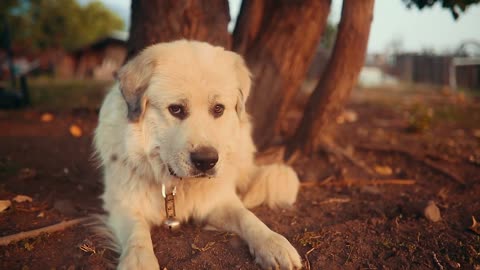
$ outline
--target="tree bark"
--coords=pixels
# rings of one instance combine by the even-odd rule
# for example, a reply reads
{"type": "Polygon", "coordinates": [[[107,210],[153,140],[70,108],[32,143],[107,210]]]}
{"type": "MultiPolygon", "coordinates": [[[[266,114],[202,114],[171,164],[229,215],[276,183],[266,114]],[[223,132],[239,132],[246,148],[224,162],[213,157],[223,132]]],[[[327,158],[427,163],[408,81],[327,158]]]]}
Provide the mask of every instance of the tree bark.
{"type": "Polygon", "coordinates": [[[273,6],[275,0],[243,0],[237,19],[233,34],[233,50],[240,54],[244,55],[247,51],[247,47],[252,44],[258,36],[262,25],[262,21],[267,20],[264,17],[267,10],[273,6]]]}
{"type": "Polygon", "coordinates": [[[322,133],[339,113],[347,100],[352,89],[356,83],[360,71],[363,66],[368,42],[370,27],[373,15],[374,0],[343,0],[342,14],[337,36],[332,55],[322,76],[307,104],[304,111],[303,117],[296,132],[291,141],[287,146],[286,155],[287,159],[295,150],[299,150],[309,154],[315,151],[320,142],[322,133]]]}
{"type": "Polygon", "coordinates": [[[262,149],[271,142],[279,125],[280,120],[284,117],[290,102],[296,93],[305,77],[306,73],[314,56],[320,38],[326,24],[330,6],[330,0],[305,0],[301,1],[283,0],[260,0],[252,1],[244,0],[234,35],[234,48],[241,53],[245,53],[246,61],[252,72],[254,81],[254,87],[247,103],[248,109],[254,120],[254,139],[258,148],[262,149]]]}
{"type": "Polygon", "coordinates": [[[131,6],[131,16],[130,37],[128,41],[128,59],[147,46],[160,42],[166,42],[184,38],[205,41],[215,45],[222,46],[226,48],[230,48],[231,40],[227,27],[230,20],[228,0],[204,0],[200,1],[194,0],[133,0],[131,6]]]}

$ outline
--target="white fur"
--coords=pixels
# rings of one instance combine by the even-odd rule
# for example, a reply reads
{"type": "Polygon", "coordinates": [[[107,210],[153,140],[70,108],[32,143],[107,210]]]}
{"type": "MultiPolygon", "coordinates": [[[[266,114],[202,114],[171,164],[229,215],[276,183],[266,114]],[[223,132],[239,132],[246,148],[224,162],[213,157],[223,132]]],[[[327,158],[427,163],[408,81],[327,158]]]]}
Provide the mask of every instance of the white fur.
{"type": "Polygon", "coordinates": [[[161,184],[178,188],[175,200],[177,217],[182,221],[194,219],[220,229],[235,232],[246,241],[257,262],[264,268],[292,269],[301,267],[301,258],[287,239],[271,230],[246,208],[266,204],[272,207],[291,205],[295,201],[299,186],[297,176],[291,168],[280,164],[264,166],[255,166],[253,158],[255,148],[250,135],[251,125],[243,107],[250,90],[249,73],[241,58],[236,54],[205,43],[183,40],[174,42],[154,45],[146,49],[122,68],[119,81],[108,94],[101,109],[98,126],[95,133],[95,146],[104,171],[105,191],[103,195],[104,208],[108,213],[107,223],[121,249],[118,269],[160,269],[153,250],[150,232],[152,226],[161,225],[165,218],[164,202],[161,192],[161,184]],[[201,146],[212,146],[218,151],[219,160],[215,167],[216,173],[211,177],[195,177],[188,154],[201,146]],[[134,122],[128,120],[126,102],[121,92],[146,82],[148,86],[142,96],[142,114],[139,120],[134,122]],[[168,106],[180,101],[188,103],[189,116],[182,121],[169,114],[168,106]],[[214,119],[209,109],[215,102],[225,105],[224,115],[214,119]],[[178,177],[170,176],[168,165],[178,177]]]}

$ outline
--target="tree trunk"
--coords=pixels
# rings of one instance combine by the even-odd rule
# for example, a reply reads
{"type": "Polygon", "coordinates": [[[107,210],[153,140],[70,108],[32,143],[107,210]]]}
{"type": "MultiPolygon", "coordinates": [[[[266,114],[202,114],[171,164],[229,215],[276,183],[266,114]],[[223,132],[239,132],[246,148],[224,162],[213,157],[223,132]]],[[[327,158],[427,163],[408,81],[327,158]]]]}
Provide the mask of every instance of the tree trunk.
{"type": "Polygon", "coordinates": [[[265,19],[264,17],[267,10],[271,8],[274,4],[273,0],[259,0],[255,1],[247,0],[243,0],[237,19],[235,27],[233,34],[233,50],[240,54],[245,55],[248,46],[252,44],[255,40],[259,34],[262,23],[265,19]]]}
{"type": "Polygon", "coordinates": [[[263,149],[270,142],[274,136],[280,121],[284,116],[289,104],[296,93],[305,77],[306,73],[314,56],[321,35],[325,27],[330,7],[330,0],[305,0],[301,1],[283,0],[258,0],[243,2],[234,37],[235,43],[233,47],[240,53],[245,53],[245,58],[254,78],[254,88],[247,103],[248,109],[254,120],[254,138],[258,148],[263,149]]]}
{"type": "Polygon", "coordinates": [[[330,123],[339,113],[347,100],[352,89],[356,83],[360,71],[363,66],[367,47],[371,22],[373,18],[373,14],[374,0],[343,0],[342,14],[337,36],[332,55],[320,80],[308,102],[304,112],[303,117],[293,138],[287,147],[286,158],[288,158],[296,149],[308,154],[312,153],[317,147],[321,138],[322,133],[330,123]]]}
{"type": "Polygon", "coordinates": [[[229,12],[228,0],[204,0],[200,1],[192,0],[133,0],[131,6],[131,16],[130,37],[128,41],[128,59],[147,46],[160,42],[166,42],[184,38],[204,41],[230,49],[231,38],[227,28],[230,19],[229,12]]]}

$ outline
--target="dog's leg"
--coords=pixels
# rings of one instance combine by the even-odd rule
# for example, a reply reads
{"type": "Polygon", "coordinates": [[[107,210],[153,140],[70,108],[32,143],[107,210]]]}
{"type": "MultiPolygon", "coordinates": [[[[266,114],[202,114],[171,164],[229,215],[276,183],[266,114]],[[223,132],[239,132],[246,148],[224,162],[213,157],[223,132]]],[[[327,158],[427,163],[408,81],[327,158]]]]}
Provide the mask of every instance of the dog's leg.
{"type": "Polygon", "coordinates": [[[251,180],[246,190],[242,195],[242,201],[247,208],[252,208],[262,204],[266,204],[271,208],[292,206],[291,205],[295,202],[299,187],[299,181],[296,173],[292,168],[283,164],[270,164],[272,165],[252,166],[250,174],[251,180]]]}
{"type": "Polygon", "coordinates": [[[122,270],[138,270],[142,269],[151,270],[156,270],[160,268],[156,257],[154,253],[153,248],[150,231],[150,226],[142,216],[138,213],[129,213],[124,209],[115,209],[109,217],[108,224],[118,240],[122,250],[119,263],[117,269],[122,270]]]}
{"type": "Polygon", "coordinates": [[[301,258],[296,250],[285,237],[271,230],[259,219],[251,212],[243,206],[240,200],[235,200],[230,202],[222,204],[211,212],[207,217],[207,222],[212,226],[236,233],[247,242],[251,253],[255,256],[256,262],[261,265],[264,269],[289,269],[301,268],[301,258]]]}

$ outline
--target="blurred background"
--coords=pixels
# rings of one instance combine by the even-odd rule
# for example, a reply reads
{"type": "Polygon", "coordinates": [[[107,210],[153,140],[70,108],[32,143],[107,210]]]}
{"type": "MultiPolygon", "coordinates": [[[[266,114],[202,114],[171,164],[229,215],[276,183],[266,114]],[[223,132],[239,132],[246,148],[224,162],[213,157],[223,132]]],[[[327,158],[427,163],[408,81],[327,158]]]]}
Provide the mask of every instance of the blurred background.
{"type": "MultiPolygon", "coordinates": [[[[479,0],[243,0],[134,0],[1,0],[0,6],[0,269],[105,269],[116,255],[102,246],[100,240],[82,226],[5,244],[2,237],[101,212],[101,173],[92,157],[92,137],[102,100],[112,83],[114,72],[147,45],[184,38],[210,42],[241,54],[252,72],[253,88],[247,105],[255,124],[253,136],[259,150],[258,163],[286,162],[294,167],[303,183],[295,210],[286,210],[280,215],[261,207],[254,212],[271,227],[285,235],[302,254],[306,269],[404,269],[480,269],[480,199],[480,4],[479,0]]],[[[166,232],[158,229],[153,235],[154,243],[167,241],[168,245],[154,245],[160,265],[169,269],[257,269],[245,246],[233,234],[199,234],[199,228],[186,226],[178,238],[170,239],[166,232]]]]}

